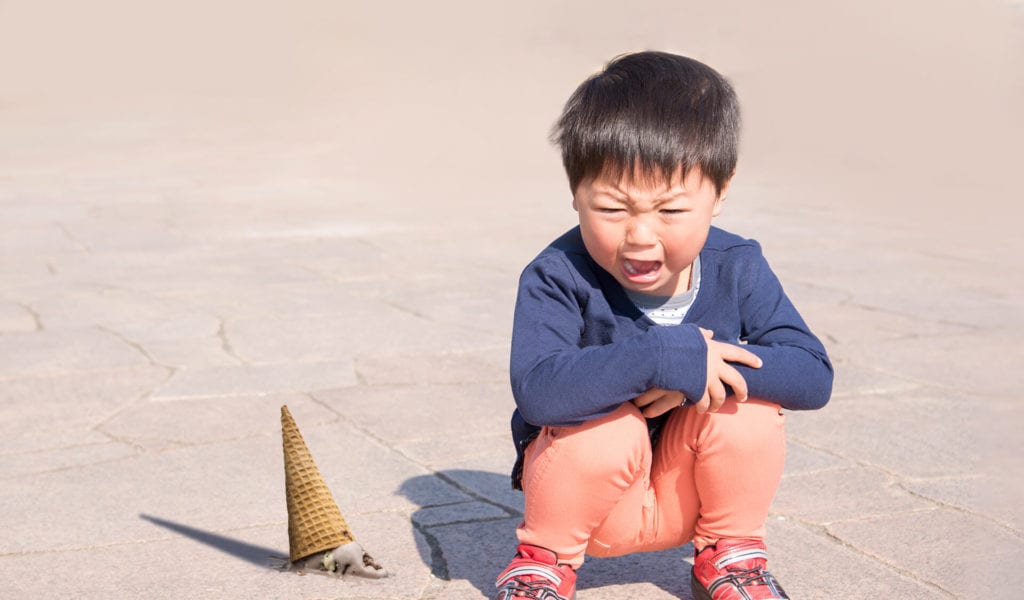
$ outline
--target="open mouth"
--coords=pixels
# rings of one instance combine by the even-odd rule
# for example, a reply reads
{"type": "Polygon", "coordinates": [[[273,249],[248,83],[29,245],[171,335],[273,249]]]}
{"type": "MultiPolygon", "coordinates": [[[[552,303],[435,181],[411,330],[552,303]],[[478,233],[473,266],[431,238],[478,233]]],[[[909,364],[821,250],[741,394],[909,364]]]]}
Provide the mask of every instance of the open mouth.
{"type": "Polygon", "coordinates": [[[643,261],[627,259],[623,261],[623,271],[627,278],[633,281],[644,283],[657,279],[662,263],[659,261],[643,261]]]}

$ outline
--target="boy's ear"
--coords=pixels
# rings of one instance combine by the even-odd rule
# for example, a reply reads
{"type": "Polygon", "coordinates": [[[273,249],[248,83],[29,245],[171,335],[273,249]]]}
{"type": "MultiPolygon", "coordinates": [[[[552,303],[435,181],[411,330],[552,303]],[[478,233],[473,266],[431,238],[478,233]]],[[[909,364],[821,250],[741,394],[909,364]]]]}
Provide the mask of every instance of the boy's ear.
{"type": "Polygon", "coordinates": [[[722,205],[727,197],[732,180],[735,175],[735,169],[728,179],[723,184],[715,201],[713,209],[712,216],[718,216],[722,209],[722,205]]]}
{"type": "Polygon", "coordinates": [[[578,205],[577,198],[575,193],[573,193],[572,199],[572,203],[571,203],[573,210],[578,212],[578,205]]]}

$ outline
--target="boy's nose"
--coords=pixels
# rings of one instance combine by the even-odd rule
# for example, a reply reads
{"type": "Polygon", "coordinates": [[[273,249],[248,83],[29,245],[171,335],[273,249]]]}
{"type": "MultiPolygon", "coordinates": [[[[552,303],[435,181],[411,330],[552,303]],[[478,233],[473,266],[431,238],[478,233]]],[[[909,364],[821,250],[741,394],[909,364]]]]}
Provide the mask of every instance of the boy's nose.
{"type": "Polygon", "coordinates": [[[642,219],[634,219],[627,228],[626,233],[625,240],[629,245],[645,246],[652,245],[657,242],[657,236],[651,227],[644,223],[642,219]]]}

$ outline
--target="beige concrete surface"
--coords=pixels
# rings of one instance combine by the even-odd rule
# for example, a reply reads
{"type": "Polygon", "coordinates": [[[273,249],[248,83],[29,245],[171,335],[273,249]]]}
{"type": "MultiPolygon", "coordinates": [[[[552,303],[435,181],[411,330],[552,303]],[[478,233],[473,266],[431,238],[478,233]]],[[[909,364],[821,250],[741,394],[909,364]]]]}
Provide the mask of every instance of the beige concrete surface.
{"type": "MultiPolygon", "coordinates": [[[[772,568],[794,598],[1017,598],[1016,568],[1024,558],[1022,473],[1024,286],[1020,163],[1024,98],[1024,10],[1020,2],[951,0],[946,2],[521,2],[178,1],[174,2],[0,0],[0,596],[7,598],[376,598],[393,600],[485,598],[512,551],[523,499],[507,485],[511,454],[506,363],[516,279],[525,262],[574,221],[566,186],[547,132],[573,87],[617,53],[648,48],[678,51],[709,62],[734,81],[746,114],[740,170],[719,224],[760,241],[787,290],[826,344],[838,368],[834,398],[821,412],[789,414],[789,463],[768,524],[772,568]],[[394,575],[382,581],[301,576],[276,570],[288,548],[278,410],[288,404],[355,534],[394,575]]],[[[588,562],[580,571],[579,600],[689,598],[687,549],[588,562]]]]}

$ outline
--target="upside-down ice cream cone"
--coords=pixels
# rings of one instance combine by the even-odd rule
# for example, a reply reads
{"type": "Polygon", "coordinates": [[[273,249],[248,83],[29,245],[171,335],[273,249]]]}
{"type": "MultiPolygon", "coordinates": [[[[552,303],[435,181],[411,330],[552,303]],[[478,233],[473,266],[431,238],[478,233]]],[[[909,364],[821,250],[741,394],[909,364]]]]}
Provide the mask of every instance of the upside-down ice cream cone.
{"type": "Polygon", "coordinates": [[[328,487],[323,479],[287,406],[281,406],[281,415],[290,553],[290,560],[294,563],[320,553],[324,553],[318,564],[327,570],[346,572],[350,569],[357,574],[378,577],[384,575],[384,571],[357,543],[328,487]],[[359,564],[342,564],[342,556],[349,557],[354,554],[359,555],[359,564]],[[347,546],[343,552],[338,551],[347,546]]]}

